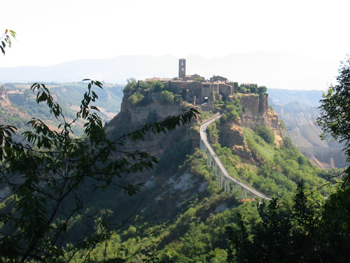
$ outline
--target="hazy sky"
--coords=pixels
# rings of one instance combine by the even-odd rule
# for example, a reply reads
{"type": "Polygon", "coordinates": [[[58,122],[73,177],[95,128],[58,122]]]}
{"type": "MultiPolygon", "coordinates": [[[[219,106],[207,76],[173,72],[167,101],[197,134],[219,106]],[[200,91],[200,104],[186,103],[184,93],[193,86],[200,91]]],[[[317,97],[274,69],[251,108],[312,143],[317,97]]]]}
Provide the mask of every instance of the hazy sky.
{"type": "Polygon", "coordinates": [[[13,0],[1,2],[0,30],[8,28],[16,31],[18,36],[11,49],[7,49],[6,56],[0,56],[0,67],[31,65],[45,66],[85,58],[109,58],[121,55],[171,55],[182,57],[191,54],[198,54],[205,57],[213,57],[253,51],[286,51],[307,56],[342,60],[349,51],[350,47],[349,22],[350,1],[295,0],[291,1],[273,0],[218,0],[214,1],[180,0],[62,0],[58,1],[40,0],[13,0]]]}

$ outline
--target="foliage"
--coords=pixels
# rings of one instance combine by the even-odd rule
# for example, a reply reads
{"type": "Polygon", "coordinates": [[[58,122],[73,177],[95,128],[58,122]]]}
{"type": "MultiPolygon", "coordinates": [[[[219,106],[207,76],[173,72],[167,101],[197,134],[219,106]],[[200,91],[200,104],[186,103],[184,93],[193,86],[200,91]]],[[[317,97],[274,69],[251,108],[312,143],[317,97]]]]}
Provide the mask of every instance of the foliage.
{"type": "MultiPolygon", "coordinates": [[[[11,105],[5,107],[1,114],[2,123],[7,124],[12,124],[19,128],[19,132],[24,132],[28,118],[34,116],[43,120],[49,125],[57,126],[60,123],[55,118],[51,118],[51,114],[47,111],[46,105],[36,103],[33,97],[35,97],[31,91],[29,84],[6,83],[4,87],[11,105]]],[[[74,119],[76,114],[74,109],[79,107],[81,101],[81,97],[84,95],[86,88],[86,84],[82,82],[76,82],[72,83],[49,83],[47,84],[53,97],[58,101],[67,118],[74,119]]],[[[100,98],[95,102],[95,106],[100,108],[101,112],[99,114],[104,123],[108,122],[113,114],[115,115],[119,111],[122,97],[121,86],[109,84],[105,84],[103,90],[96,90],[96,94],[100,98]]],[[[80,136],[83,132],[83,127],[84,123],[77,123],[72,128],[75,136],[80,136]]]]}
{"type": "Polygon", "coordinates": [[[174,94],[171,92],[165,90],[160,93],[160,100],[163,105],[170,105],[174,104],[174,94]]]}
{"type": "MultiPolygon", "coordinates": [[[[259,166],[257,170],[250,166],[246,166],[242,175],[245,179],[256,188],[261,191],[272,197],[285,197],[292,194],[296,188],[296,183],[301,180],[304,180],[307,185],[317,188],[327,183],[317,175],[322,171],[314,165],[302,154],[298,148],[294,146],[289,138],[284,138],[284,143],[282,147],[276,147],[272,144],[269,144],[254,132],[250,129],[244,128],[244,136],[251,155],[258,164],[259,166]]],[[[324,187],[320,189],[321,194],[325,196],[329,195],[329,189],[324,187]]]]}
{"type": "Polygon", "coordinates": [[[169,87],[164,86],[163,82],[157,81],[148,82],[142,81],[137,81],[134,79],[130,79],[124,89],[124,91],[129,97],[130,106],[134,107],[135,106],[145,106],[149,105],[154,102],[157,101],[164,105],[180,105],[186,97],[186,91],[179,89],[173,89],[169,87]]]}
{"type": "MultiPolygon", "coordinates": [[[[350,254],[350,204],[348,196],[350,192],[350,171],[348,167],[345,171],[337,170],[319,171],[317,175],[339,185],[337,186],[323,204],[316,201],[318,198],[307,191],[303,183],[299,184],[293,203],[283,202],[273,199],[264,213],[264,207],[258,209],[263,220],[257,224],[252,224],[250,229],[242,220],[242,216],[238,216],[238,228],[228,227],[229,241],[228,262],[348,262],[350,254]],[[342,179],[340,182],[335,179],[342,179]]],[[[348,158],[350,153],[349,146],[350,141],[348,124],[349,120],[349,94],[350,64],[348,59],[339,71],[338,83],[335,87],[331,86],[321,102],[321,116],[317,119],[324,132],[323,137],[327,134],[346,143],[348,158]]],[[[275,156],[274,161],[284,172],[288,172],[296,178],[302,178],[294,171],[290,171],[286,165],[292,162],[294,167],[299,166],[299,170],[305,170],[309,162],[301,157],[295,158],[297,151],[290,139],[285,138],[282,149],[288,154],[280,157],[275,156]],[[293,156],[292,160],[287,160],[290,156],[293,156]]],[[[265,166],[268,174],[274,171],[265,166]]]]}
{"type": "Polygon", "coordinates": [[[340,142],[345,142],[346,148],[346,152],[348,156],[348,160],[350,160],[350,132],[349,134],[350,126],[350,97],[349,93],[350,85],[350,58],[347,58],[346,62],[342,62],[342,66],[339,70],[339,75],[337,79],[338,84],[334,86],[329,87],[328,92],[323,94],[323,98],[321,101],[321,106],[319,107],[321,111],[321,116],[317,119],[318,125],[322,128],[324,133],[323,138],[327,135],[331,135],[335,140],[340,140],[340,142]]]}
{"type": "Polygon", "coordinates": [[[267,142],[267,143],[272,144],[274,143],[275,139],[274,133],[265,126],[257,126],[254,128],[254,132],[267,142]]]}
{"type": "Polygon", "coordinates": [[[6,184],[11,191],[11,195],[1,204],[0,213],[1,222],[0,241],[1,261],[7,261],[12,260],[24,262],[35,260],[54,262],[69,262],[78,251],[87,262],[95,247],[106,242],[115,230],[121,227],[124,223],[114,224],[109,221],[109,211],[89,211],[84,209],[83,193],[87,188],[97,193],[110,187],[119,187],[131,196],[139,191],[139,185],[123,184],[120,178],[130,173],[152,169],[157,159],[144,152],[120,152],[117,158],[111,158],[127,137],[132,141],[144,140],[147,132],[158,133],[164,133],[180,125],[188,124],[198,111],[192,109],[184,114],[174,117],[168,117],[165,121],[146,124],[140,129],[111,141],[107,138],[96,106],[92,105],[98,97],[93,88],[102,88],[102,83],[95,81],[89,81],[88,90],[85,94],[75,119],[69,122],[59,104],[55,102],[50,92],[44,84],[33,83],[31,90],[37,91],[36,101],[46,103],[54,117],[60,120],[61,124],[53,130],[41,120],[33,117],[29,122],[33,130],[22,133],[28,143],[17,143],[12,139],[16,132],[16,127],[9,125],[0,125],[0,158],[2,162],[0,173],[1,182],[6,184]],[[74,222],[79,219],[85,222],[96,230],[83,233],[79,233],[80,238],[70,245],[65,243],[69,232],[73,231],[74,222]],[[72,125],[80,119],[84,120],[85,139],[71,137],[72,125]]]}
{"type": "Polygon", "coordinates": [[[294,197],[292,202],[286,200],[281,202],[277,199],[273,199],[268,205],[262,204],[258,208],[262,221],[254,224],[249,225],[243,221],[244,215],[238,215],[237,227],[227,227],[227,231],[229,238],[228,262],[324,262],[347,262],[350,255],[349,250],[349,201],[346,197],[349,193],[349,189],[344,189],[340,192],[331,196],[323,206],[315,200],[311,193],[306,188],[303,183],[299,183],[296,195],[294,197]]]}
{"type": "Polygon", "coordinates": [[[141,94],[137,92],[136,92],[128,98],[128,103],[129,101],[130,106],[135,106],[141,102],[144,98],[145,97],[141,94]]]}
{"type": "Polygon", "coordinates": [[[229,246],[227,262],[318,262],[319,258],[322,258],[323,251],[320,247],[317,230],[320,222],[320,211],[318,205],[309,198],[305,188],[304,184],[300,183],[292,204],[288,202],[280,203],[278,199],[274,199],[268,204],[267,209],[265,203],[259,206],[258,210],[262,220],[252,225],[250,230],[243,220],[244,215],[238,214],[237,221],[237,227],[227,227],[229,246]]]}
{"type": "Polygon", "coordinates": [[[217,125],[221,122],[218,120],[217,119],[214,123],[208,126],[206,131],[208,136],[208,142],[211,144],[218,144],[219,142],[219,130],[217,129],[217,125]]]}
{"type": "Polygon", "coordinates": [[[259,95],[261,93],[266,93],[267,92],[267,88],[264,86],[260,86],[258,87],[258,91],[259,95]]]}
{"type": "Polygon", "coordinates": [[[1,40],[0,47],[1,51],[5,56],[5,52],[6,44],[11,48],[12,44],[11,37],[15,39],[16,37],[16,33],[15,31],[6,29],[3,35],[3,36],[0,37],[0,42],[1,40]]]}
{"type": "Polygon", "coordinates": [[[241,113],[242,109],[240,101],[238,98],[236,98],[232,100],[220,101],[215,101],[215,108],[219,111],[226,116],[221,117],[220,122],[222,123],[234,121],[236,122],[240,120],[240,118],[239,114],[241,113]]]}

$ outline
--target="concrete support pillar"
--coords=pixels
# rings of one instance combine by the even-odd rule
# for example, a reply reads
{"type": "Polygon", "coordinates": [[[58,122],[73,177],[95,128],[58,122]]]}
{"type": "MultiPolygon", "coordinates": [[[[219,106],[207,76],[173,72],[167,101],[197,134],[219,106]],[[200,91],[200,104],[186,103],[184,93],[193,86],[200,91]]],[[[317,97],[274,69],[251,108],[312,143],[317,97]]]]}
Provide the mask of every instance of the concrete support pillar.
{"type": "Polygon", "coordinates": [[[234,194],[235,188],[235,184],[236,183],[232,182],[232,194],[234,194]]]}
{"type": "Polygon", "coordinates": [[[209,157],[210,158],[207,153],[206,151],[207,164],[207,167],[211,166],[209,164],[210,159],[209,161],[209,157]]]}
{"type": "Polygon", "coordinates": [[[243,190],[244,190],[242,186],[241,188],[241,199],[243,199],[243,193],[244,195],[243,190]]]}
{"type": "Polygon", "coordinates": [[[221,170],[218,174],[218,188],[220,188],[221,172],[221,170]]]}

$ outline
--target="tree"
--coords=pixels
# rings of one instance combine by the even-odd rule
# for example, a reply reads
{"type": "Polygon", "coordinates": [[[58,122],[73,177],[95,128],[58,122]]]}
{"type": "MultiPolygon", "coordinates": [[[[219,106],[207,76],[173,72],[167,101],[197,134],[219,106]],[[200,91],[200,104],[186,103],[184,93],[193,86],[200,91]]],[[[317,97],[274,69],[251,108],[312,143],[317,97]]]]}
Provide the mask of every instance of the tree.
{"type": "Polygon", "coordinates": [[[5,29],[5,33],[3,35],[0,39],[1,42],[0,47],[0,48],[3,54],[5,55],[5,51],[6,45],[7,43],[10,48],[11,48],[12,44],[11,39],[11,37],[15,39],[16,37],[16,32],[12,30],[5,29]]]}
{"type": "Polygon", "coordinates": [[[160,100],[163,105],[170,105],[174,104],[174,94],[172,92],[165,90],[160,93],[160,100]]]}
{"type": "Polygon", "coordinates": [[[338,84],[334,86],[329,87],[328,92],[323,94],[323,98],[321,101],[321,106],[319,107],[321,111],[321,116],[317,119],[318,125],[324,130],[323,139],[328,135],[341,142],[345,142],[346,148],[346,152],[348,156],[348,160],[350,160],[350,96],[349,92],[350,88],[350,58],[348,57],[342,64],[339,70],[339,75],[337,79],[338,84]]]}
{"type": "Polygon", "coordinates": [[[254,128],[254,132],[267,142],[267,143],[272,144],[274,143],[275,139],[274,133],[265,126],[257,126],[254,128]]]}
{"type": "Polygon", "coordinates": [[[179,116],[168,117],[165,121],[146,124],[140,129],[120,137],[112,141],[106,137],[102,122],[98,114],[98,108],[92,104],[98,97],[93,89],[102,87],[102,82],[85,79],[90,82],[75,119],[70,122],[65,116],[60,106],[53,98],[45,85],[36,83],[32,85],[31,90],[37,92],[36,103],[46,103],[54,117],[62,122],[57,128],[51,128],[40,119],[32,118],[28,123],[32,126],[32,130],[23,133],[25,142],[16,142],[13,138],[17,129],[11,125],[0,125],[0,181],[10,189],[11,194],[0,206],[0,260],[4,262],[28,262],[33,260],[47,262],[69,262],[78,251],[85,253],[85,261],[89,261],[89,255],[97,244],[107,241],[113,232],[117,230],[123,223],[116,225],[109,221],[107,211],[91,212],[84,210],[84,195],[83,190],[90,186],[94,192],[104,190],[110,187],[118,187],[124,190],[127,194],[132,195],[138,192],[140,185],[121,184],[120,178],[131,173],[152,169],[158,159],[144,152],[137,151],[131,152],[123,152],[120,148],[126,138],[135,141],[144,140],[147,132],[158,133],[163,133],[190,122],[198,112],[192,109],[179,116]],[[89,233],[84,233],[82,237],[74,243],[68,244],[66,238],[69,231],[73,230],[76,217],[85,220],[97,230],[89,233]],[[85,138],[76,138],[73,133],[72,128],[79,119],[84,120],[85,138]],[[117,150],[119,158],[115,158],[117,150]]]}
{"type": "Polygon", "coordinates": [[[315,203],[309,199],[303,183],[299,183],[297,192],[291,205],[287,202],[283,203],[274,198],[266,207],[265,203],[258,205],[258,210],[262,220],[248,227],[243,219],[243,215],[238,214],[237,221],[238,228],[230,226],[226,228],[229,239],[228,262],[282,262],[286,263],[303,262],[323,262],[318,259],[323,252],[317,238],[320,214],[315,203]]]}
{"type": "Polygon", "coordinates": [[[257,90],[259,94],[262,93],[266,93],[267,89],[265,86],[260,86],[260,88],[259,86],[257,90]]]}
{"type": "MultiPolygon", "coordinates": [[[[348,197],[350,193],[350,167],[347,167],[344,172],[335,176],[342,179],[338,184],[337,190],[330,196],[324,206],[323,216],[325,229],[324,233],[327,246],[325,250],[335,262],[347,262],[350,256],[350,202],[348,197]]],[[[342,61],[337,80],[338,84],[334,86],[330,86],[327,92],[323,94],[320,107],[321,115],[317,120],[324,132],[321,138],[325,139],[329,134],[333,139],[345,143],[345,151],[347,155],[347,160],[350,161],[350,95],[349,91],[350,87],[350,59],[349,55],[343,63],[342,61]]]]}
{"type": "MultiPolygon", "coordinates": [[[[349,198],[350,192],[350,171],[349,166],[345,171],[335,176],[341,179],[334,191],[323,204],[316,202],[311,193],[306,191],[304,185],[299,183],[297,191],[292,204],[284,203],[274,199],[269,203],[267,212],[264,212],[264,205],[259,207],[262,221],[248,228],[242,221],[242,217],[238,218],[238,228],[227,227],[229,249],[228,258],[229,262],[269,262],[348,262],[350,255],[350,202],[349,198]]],[[[342,65],[337,78],[338,84],[330,87],[321,102],[321,115],[317,120],[323,131],[323,139],[328,135],[345,143],[347,156],[350,161],[350,95],[349,91],[350,85],[350,61],[348,58],[342,65]]],[[[290,139],[284,138],[284,147],[292,150],[293,146],[290,139]]],[[[304,161],[298,159],[299,164],[304,161]]]]}

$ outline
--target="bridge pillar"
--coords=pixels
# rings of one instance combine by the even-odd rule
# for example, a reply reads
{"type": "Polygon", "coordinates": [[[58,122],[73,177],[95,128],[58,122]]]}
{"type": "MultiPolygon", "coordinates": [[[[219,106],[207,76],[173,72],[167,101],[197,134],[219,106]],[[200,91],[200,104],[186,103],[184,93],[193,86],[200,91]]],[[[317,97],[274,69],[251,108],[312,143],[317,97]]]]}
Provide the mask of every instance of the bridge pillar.
{"type": "MultiPolygon", "coordinates": [[[[207,165],[207,167],[210,167],[210,159],[208,158],[210,158],[207,153],[207,151],[206,151],[207,165]]],[[[207,149],[206,148],[206,150],[207,150],[207,149]]]]}
{"type": "Polygon", "coordinates": [[[232,194],[234,194],[235,188],[235,184],[236,183],[232,182],[232,194]]]}
{"type": "Polygon", "coordinates": [[[220,188],[221,172],[222,171],[219,171],[218,176],[218,188],[220,188]]]}

